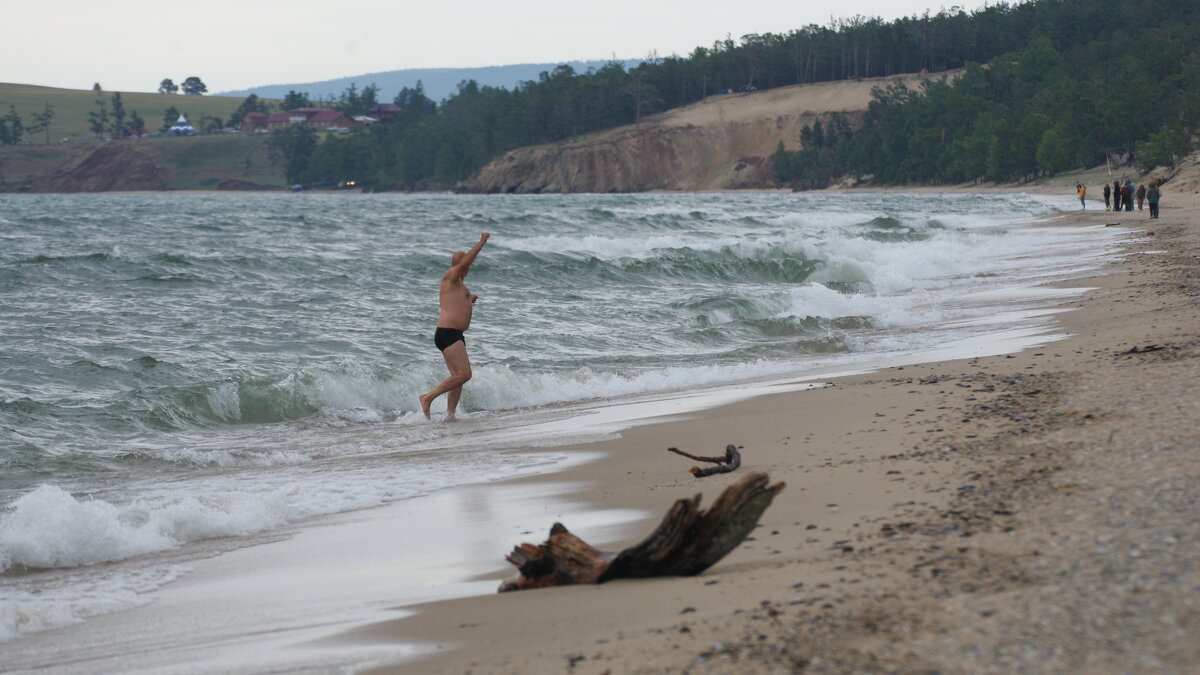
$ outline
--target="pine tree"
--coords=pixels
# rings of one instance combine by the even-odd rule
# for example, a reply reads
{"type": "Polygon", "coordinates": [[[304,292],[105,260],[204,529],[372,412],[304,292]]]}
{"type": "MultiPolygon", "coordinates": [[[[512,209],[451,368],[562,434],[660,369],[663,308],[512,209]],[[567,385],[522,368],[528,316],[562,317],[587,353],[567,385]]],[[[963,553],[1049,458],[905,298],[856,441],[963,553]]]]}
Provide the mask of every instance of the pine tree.
{"type": "Polygon", "coordinates": [[[12,145],[19,144],[24,133],[24,127],[21,119],[14,106],[10,106],[10,112],[5,116],[4,121],[6,122],[5,143],[12,145]]]}
{"type": "Polygon", "coordinates": [[[30,128],[31,133],[44,132],[46,139],[46,143],[49,144],[49,130],[50,123],[54,116],[53,108],[48,102],[44,102],[44,110],[33,115],[34,123],[30,128]]]}
{"type": "Polygon", "coordinates": [[[224,126],[233,127],[237,127],[241,124],[243,119],[248,113],[255,112],[270,113],[270,104],[260,99],[257,95],[252,93],[243,101],[230,117],[228,123],[224,126]]]}
{"type": "Polygon", "coordinates": [[[114,92],[111,103],[110,124],[111,136],[118,139],[124,137],[126,130],[126,111],[121,97],[120,92],[114,92]]]}
{"type": "Polygon", "coordinates": [[[777,182],[786,185],[792,180],[792,174],[789,154],[787,152],[783,141],[780,141],[772,158],[772,163],[777,182]]]}
{"type": "Polygon", "coordinates": [[[283,99],[281,105],[283,110],[288,111],[294,110],[299,108],[312,107],[312,103],[307,93],[297,92],[293,90],[289,90],[283,99]]]}
{"type": "Polygon", "coordinates": [[[163,120],[163,125],[160,131],[165,132],[177,121],[180,115],[179,111],[174,106],[170,106],[164,111],[163,120]]]}
{"type": "Polygon", "coordinates": [[[109,115],[107,99],[102,95],[101,90],[97,89],[96,102],[97,109],[88,113],[89,125],[90,131],[98,138],[103,138],[106,132],[109,128],[109,115]]]}

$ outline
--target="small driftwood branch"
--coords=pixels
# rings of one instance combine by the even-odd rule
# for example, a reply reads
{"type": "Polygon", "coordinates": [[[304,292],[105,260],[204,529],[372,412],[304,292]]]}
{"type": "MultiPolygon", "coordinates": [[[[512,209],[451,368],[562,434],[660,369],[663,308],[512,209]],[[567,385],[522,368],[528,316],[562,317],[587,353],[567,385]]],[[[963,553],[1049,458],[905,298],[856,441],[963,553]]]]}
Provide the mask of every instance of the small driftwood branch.
{"type": "Polygon", "coordinates": [[[735,470],[740,467],[741,457],[738,447],[730,443],[726,448],[726,454],[722,457],[706,457],[693,455],[674,447],[668,448],[668,451],[697,461],[715,464],[715,466],[703,468],[694,466],[690,470],[694,477],[700,478],[719,473],[727,473],[735,470]]]}
{"type": "Polygon", "coordinates": [[[555,523],[546,542],[540,545],[520,544],[506,559],[519,569],[519,575],[501,584],[499,592],[573,584],[598,583],[624,577],[687,576],[700,574],[736,548],[757,525],[759,519],[774,498],[786,486],[781,482],[770,486],[768,475],[761,473],[752,473],[726,488],[707,511],[700,510],[701,496],[677,500],[654,531],[641,543],[617,553],[605,552],[594,548],[571,533],[561,523],[555,523]]]}

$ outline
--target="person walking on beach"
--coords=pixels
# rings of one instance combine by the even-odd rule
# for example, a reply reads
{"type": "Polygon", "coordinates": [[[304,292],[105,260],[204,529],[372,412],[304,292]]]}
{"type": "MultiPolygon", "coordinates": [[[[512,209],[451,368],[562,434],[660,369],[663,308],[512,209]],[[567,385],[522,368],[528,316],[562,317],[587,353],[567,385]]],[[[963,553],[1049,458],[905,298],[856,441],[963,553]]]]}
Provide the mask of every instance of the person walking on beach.
{"type": "Polygon", "coordinates": [[[1137,189],[1136,194],[1136,198],[1137,208],[1138,212],[1143,210],[1143,203],[1145,199],[1147,192],[1147,188],[1145,184],[1141,184],[1137,189]]]}
{"type": "Polygon", "coordinates": [[[1149,204],[1150,218],[1155,219],[1159,218],[1159,203],[1161,195],[1158,181],[1153,181],[1147,191],[1147,200],[1149,204]]]}
{"type": "Polygon", "coordinates": [[[1113,211],[1122,211],[1121,186],[1119,180],[1114,180],[1112,188],[1113,190],[1113,211]]]}
{"type": "Polygon", "coordinates": [[[1103,189],[1103,194],[1105,205],[1106,211],[1111,211],[1111,204],[1110,200],[1111,192],[1111,186],[1105,182],[1103,189]]]}
{"type": "Polygon", "coordinates": [[[1129,212],[1133,211],[1131,182],[1127,181],[1121,188],[1122,201],[1125,211],[1129,212]]]}
{"type": "Polygon", "coordinates": [[[441,352],[450,374],[432,390],[418,397],[422,412],[426,418],[431,419],[430,407],[433,401],[442,394],[447,394],[447,421],[454,421],[463,385],[472,378],[471,366],[466,350],[464,332],[469,328],[477,295],[471,294],[465,285],[464,280],[471,266],[489,238],[489,233],[484,232],[475,246],[468,252],[456,251],[452,254],[450,267],[441,278],[439,292],[440,312],[434,336],[434,344],[441,352]]]}
{"type": "Polygon", "coordinates": [[[1081,204],[1081,210],[1086,210],[1086,204],[1085,200],[1086,194],[1086,187],[1080,183],[1077,183],[1077,194],[1081,204]]]}

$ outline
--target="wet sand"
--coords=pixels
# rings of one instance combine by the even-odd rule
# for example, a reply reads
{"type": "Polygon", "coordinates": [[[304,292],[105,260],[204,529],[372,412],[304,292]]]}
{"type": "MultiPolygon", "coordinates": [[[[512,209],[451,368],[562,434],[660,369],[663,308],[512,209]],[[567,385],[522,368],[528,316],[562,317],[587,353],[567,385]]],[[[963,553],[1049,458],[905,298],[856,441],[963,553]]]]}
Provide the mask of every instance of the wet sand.
{"type": "MultiPolygon", "coordinates": [[[[1126,228],[1126,256],[1101,274],[1071,283],[1090,292],[1064,293],[1045,332],[1008,336],[1025,346],[1013,355],[984,356],[995,344],[960,345],[870,373],[819,379],[820,388],[763,385],[755,399],[738,392],[716,407],[699,410],[686,395],[663,395],[651,404],[601,404],[593,418],[659,417],[604,442],[530,451],[572,456],[564,470],[512,481],[463,487],[371,510],[330,516],[248,545],[215,541],[209,558],[186,561],[187,574],[158,590],[151,604],[0,644],[0,670],[19,672],[337,672],[365,662],[386,673],[953,672],[1195,672],[1200,662],[1200,467],[1200,355],[1199,194],[1195,177],[1167,185],[1162,219],[1092,210],[1055,219],[1054,225],[1126,228]],[[557,520],[594,545],[616,551],[642,539],[674,500],[703,492],[707,502],[749,470],[788,483],[748,541],[698,577],[614,581],[610,584],[491,594],[512,571],[502,558],[519,541],[541,542],[557,520]],[[715,456],[730,442],[743,446],[743,467],[734,473],[695,480],[687,471],[694,462],[665,451],[668,446],[715,456]]],[[[156,557],[167,568],[180,562],[170,550],[156,557]]]]}
{"type": "MultiPolygon", "coordinates": [[[[604,452],[600,459],[552,476],[516,481],[532,490],[545,479],[579,486],[570,499],[589,510],[640,509],[648,517],[618,530],[562,522],[588,542],[613,551],[640,541],[675,499],[703,492],[708,502],[744,471],[763,471],[787,483],[748,542],[698,577],[648,579],[463,598],[407,608],[413,615],[351,631],[337,639],[368,645],[423,642],[427,656],[380,666],[379,672],[413,673],[924,672],[1195,672],[1200,663],[1200,497],[1200,352],[1199,195],[1167,185],[1161,220],[1150,221],[1148,211],[1116,214],[1094,209],[1064,216],[1056,224],[1130,227],[1126,256],[1103,273],[1071,284],[1094,289],[1067,302],[1057,319],[1070,338],[1033,346],[1015,354],[913,364],[828,381],[828,387],[771,395],[624,431],[620,439],[581,447],[604,452]],[[664,451],[670,445],[703,455],[719,454],[727,441],[743,446],[743,467],[736,473],[696,479],[687,474],[691,461],[664,451]]],[[[549,514],[522,522],[525,541],[541,542],[555,519],[549,514]]],[[[507,574],[496,551],[496,571],[481,577],[498,583],[507,574]]]]}

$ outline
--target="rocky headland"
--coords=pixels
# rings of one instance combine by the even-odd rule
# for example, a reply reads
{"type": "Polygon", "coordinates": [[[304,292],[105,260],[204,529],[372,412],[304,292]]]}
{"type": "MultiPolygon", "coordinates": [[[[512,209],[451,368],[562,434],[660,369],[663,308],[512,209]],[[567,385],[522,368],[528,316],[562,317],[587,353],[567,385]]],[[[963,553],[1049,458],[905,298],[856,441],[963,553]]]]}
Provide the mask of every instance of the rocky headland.
{"type": "Polygon", "coordinates": [[[827,121],[836,112],[857,126],[869,106],[873,87],[884,87],[898,80],[916,88],[921,80],[946,74],[851,80],[782,87],[764,91],[714,95],[698,103],[644,118],[641,122],[560,142],[516,149],[492,160],[459,188],[472,193],[591,193],[663,191],[706,191],[767,188],[776,186],[769,160],[781,141],[789,151],[798,149],[801,129],[817,120],[827,121]]]}

